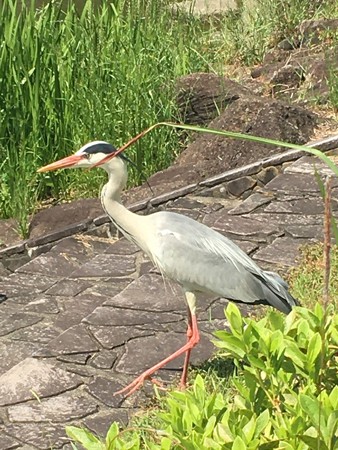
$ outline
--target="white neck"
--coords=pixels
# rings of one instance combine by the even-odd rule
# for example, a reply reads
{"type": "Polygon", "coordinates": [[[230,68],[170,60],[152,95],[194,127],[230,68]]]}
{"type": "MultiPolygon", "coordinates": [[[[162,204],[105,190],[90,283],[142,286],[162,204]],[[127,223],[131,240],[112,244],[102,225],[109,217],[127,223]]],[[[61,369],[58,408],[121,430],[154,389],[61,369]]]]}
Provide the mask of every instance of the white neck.
{"type": "Polygon", "coordinates": [[[140,246],[143,250],[148,251],[144,246],[142,237],[139,232],[142,230],[142,223],[145,218],[130,211],[121,204],[121,193],[127,181],[127,170],[126,163],[121,158],[117,157],[111,160],[102,167],[108,172],[108,183],[103,188],[101,194],[101,201],[104,209],[115,225],[124,235],[128,239],[140,246]]]}

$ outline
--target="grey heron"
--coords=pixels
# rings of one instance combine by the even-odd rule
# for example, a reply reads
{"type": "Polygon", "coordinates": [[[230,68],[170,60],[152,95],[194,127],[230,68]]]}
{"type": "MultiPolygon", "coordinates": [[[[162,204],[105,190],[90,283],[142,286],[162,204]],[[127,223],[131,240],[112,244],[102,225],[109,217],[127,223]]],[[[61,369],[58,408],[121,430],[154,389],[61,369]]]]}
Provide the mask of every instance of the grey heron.
{"type": "Polygon", "coordinates": [[[115,147],[105,141],[94,141],[85,145],[73,155],[38,169],[40,173],[65,168],[90,168],[96,166],[102,167],[108,173],[108,183],[102,188],[101,199],[103,208],[116,227],[126,238],[139,246],[150,258],[162,274],[179,283],[183,289],[188,309],[187,342],[178,350],[141,374],[131,383],[117,393],[129,395],[136,391],[147,379],[151,379],[154,373],[178,356],[185,354],[185,358],[180,385],[185,387],[191,350],[196,346],[200,339],[196,315],[196,296],[198,292],[208,292],[232,301],[251,305],[258,304],[269,305],[284,313],[289,313],[293,307],[300,303],[289,293],[287,284],[274,272],[264,271],[232,241],[205,225],[185,216],[173,212],[163,211],[144,216],[135,214],[121,204],[121,192],[127,182],[127,167],[126,158],[123,154],[115,155],[116,151],[115,147]]]}

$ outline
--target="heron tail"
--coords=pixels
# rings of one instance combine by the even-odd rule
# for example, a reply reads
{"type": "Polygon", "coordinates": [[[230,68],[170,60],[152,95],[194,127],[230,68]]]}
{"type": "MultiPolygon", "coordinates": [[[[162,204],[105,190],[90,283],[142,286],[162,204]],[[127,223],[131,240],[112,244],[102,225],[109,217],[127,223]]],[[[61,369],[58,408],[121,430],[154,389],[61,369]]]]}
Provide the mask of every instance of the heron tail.
{"type": "Polygon", "coordinates": [[[266,296],[267,303],[284,313],[288,314],[294,306],[300,306],[300,301],[291,295],[288,289],[288,285],[277,273],[265,271],[264,276],[266,283],[264,283],[264,289],[266,296]]]}

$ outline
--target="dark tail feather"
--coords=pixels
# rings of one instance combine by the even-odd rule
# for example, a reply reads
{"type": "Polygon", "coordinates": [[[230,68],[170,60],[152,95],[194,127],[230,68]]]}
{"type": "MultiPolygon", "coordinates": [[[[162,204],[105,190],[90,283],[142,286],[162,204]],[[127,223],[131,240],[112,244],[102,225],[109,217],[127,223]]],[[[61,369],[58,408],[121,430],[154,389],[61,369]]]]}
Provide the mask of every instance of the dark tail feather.
{"type": "Polygon", "coordinates": [[[266,299],[267,303],[284,313],[288,314],[294,306],[300,306],[300,302],[289,293],[287,283],[277,274],[273,272],[265,272],[265,281],[263,289],[266,295],[266,299]]]}

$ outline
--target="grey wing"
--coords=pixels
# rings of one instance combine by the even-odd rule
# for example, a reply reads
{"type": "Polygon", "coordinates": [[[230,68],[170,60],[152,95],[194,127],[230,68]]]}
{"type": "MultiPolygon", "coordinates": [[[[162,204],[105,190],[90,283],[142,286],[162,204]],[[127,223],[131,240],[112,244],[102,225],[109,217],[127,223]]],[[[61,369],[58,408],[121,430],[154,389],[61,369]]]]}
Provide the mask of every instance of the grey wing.
{"type": "Polygon", "coordinates": [[[284,312],[289,312],[292,306],[297,304],[296,300],[288,293],[285,282],[277,275],[271,272],[265,272],[233,242],[214,230],[187,217],[172,213],[159,213],[159,218],[165,219],[157,229],[157,242],[154,260],[159,269],[169,277],[179,282],[184,288],[199,291],[208,291],[224,297],[234,301],[253,304],[258,303],[269,304],[284,312]]]}

